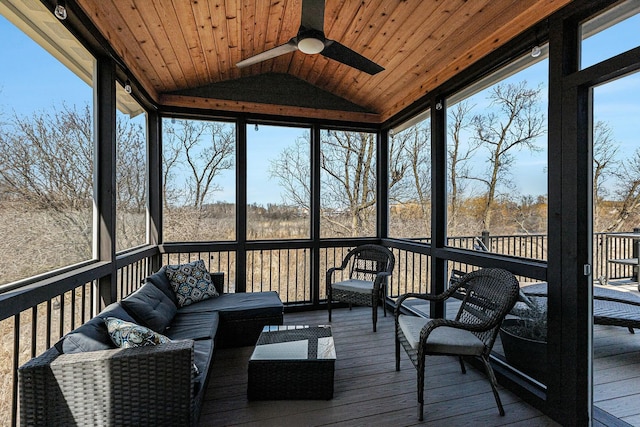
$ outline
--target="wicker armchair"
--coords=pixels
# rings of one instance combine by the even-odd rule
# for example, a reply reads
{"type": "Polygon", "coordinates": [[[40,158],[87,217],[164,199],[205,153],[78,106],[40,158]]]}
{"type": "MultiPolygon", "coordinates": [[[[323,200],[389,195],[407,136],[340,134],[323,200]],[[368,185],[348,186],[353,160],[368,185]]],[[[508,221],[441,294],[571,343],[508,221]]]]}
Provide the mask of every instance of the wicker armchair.
{"type": "Polygon", "coordinates": [[[392,252],[388,249],[379,245],[368,244],[357,247],[350,251],[344,259],[340,267],[330,268],[326,274],[326,279],[329,323],[331,322],[332,314],[332,301],[348,303],[350,308],[354,305],[372,306],[373,331],[376,332],[378,303],[382,303],[385,318],[386,314],[385,300],[387,293],[387,280],[394,268],[395,258],[392,252]],[[345,270],[349,265],[349,274],[347,279],[334,283],[334,272],[345,270]]]}
{"type": "Polygon", "coordinates": [[[511,273],[501,269],[486,268],[466,274],[460,280],[451,283],[449,289],[439,295],[419,294],[406,294],[398,298],[394,312],[395,320],[396,370],[400,370],[400,345],[401,343],[417,370],[418,380],[418,418],[423,421],[425,361],[425,355],[458,355],[463,375],[466,371],[462,356],[472,356],[481,358],[487,372],[500,415],[505,415],[497,389],[497,381],[488,360],[502,321],[516,303],[519,292],[519,283],[511,273]],[[430,319],[400,314],[400,309],[404,300],[410,297],[434,301],[443,301],[450,297],[464,295],[455,320],[439,319],[430,319]]]}

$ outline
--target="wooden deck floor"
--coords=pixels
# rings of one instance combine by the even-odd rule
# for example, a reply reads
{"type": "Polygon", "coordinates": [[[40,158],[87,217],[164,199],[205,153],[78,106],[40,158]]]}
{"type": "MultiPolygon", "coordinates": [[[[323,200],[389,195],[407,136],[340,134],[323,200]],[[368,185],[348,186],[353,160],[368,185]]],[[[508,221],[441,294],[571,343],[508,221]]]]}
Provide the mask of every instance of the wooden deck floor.
{"type": "MultiPolygon", "coordinates": [[[[379,318],[377,334],[371,331],[370,308],[360,307],[352,310],[340,309],[335,311],[332,326],[338,358],[336,362],[334,398],[328,401],[248,401],[246,397],[247,377],[247,363],[253,348],[227,349],[217,350],[214,363],[215,369],[210,381],[200,419],[200,427],[233,425],[254,426],[405,426],[418,425],[449,426],[552,426],[557,424],[501,387],[500,392],[506,414],[503,418],[499,415],[489,384],[482,372],[469,368],[466,375],[462,375],[456,359],[447,357],[430,357],[425,389],[425,421],[420,423],[417,417],[416,384],[416,370],[402,351],[401,372],[395,372],[392,316],[379,318]]],[[[328,321],[326,311],[285,314],[285,324],[324,324],[328,321]]]]}
{"type": "Polygon", "coordinates": [[[634,426],[640,426],[640,374],[640,330],[633,335],[625,328],[620,327],[595,325],[594,330],[594,405],[607,412],[634,426]]]}
{"type": "MultiPolygon", "coordinates": [[[[593,366],[594,384],[594,405],[633,426],[640,426],[640,362],[640,331],[636,330],[635,334],[630,333],[625,327],[594,325],[594,362],[593,366]]],[[[618,280],[610,282],[613,288],[621,291],[630,292],[640,296],[637,283],[629,280],[618,280]]]]}

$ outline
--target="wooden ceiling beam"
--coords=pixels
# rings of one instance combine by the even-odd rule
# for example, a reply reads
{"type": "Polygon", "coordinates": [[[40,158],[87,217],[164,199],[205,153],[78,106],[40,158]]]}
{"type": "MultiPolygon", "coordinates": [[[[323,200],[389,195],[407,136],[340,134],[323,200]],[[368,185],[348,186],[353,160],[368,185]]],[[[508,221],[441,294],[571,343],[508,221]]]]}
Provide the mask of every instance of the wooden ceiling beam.
{"type": "Polygon", "coordinates": [[[346,111],[308,108],[267,104],[196,97],[177,95],[161,95],[160,100],[161,104],[166,107],[190,108],[207,110],[211,112],[215,111],[248,114],[278,116],[284,116],[289,119],[296,118],[302,118],[318,120],[337,121],[356,123],[375,124],[381,124],[381,115],[372,113],[363,113],[346,111]]]}

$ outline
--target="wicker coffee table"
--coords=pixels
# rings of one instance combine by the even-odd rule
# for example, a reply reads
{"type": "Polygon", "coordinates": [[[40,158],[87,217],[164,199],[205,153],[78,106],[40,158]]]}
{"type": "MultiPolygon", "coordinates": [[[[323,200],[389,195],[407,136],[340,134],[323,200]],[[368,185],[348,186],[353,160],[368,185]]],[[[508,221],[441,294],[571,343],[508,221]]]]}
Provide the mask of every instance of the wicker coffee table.
{"type": "Polygon", "coordinates": [[[255,348],[248,365],[248,396],[249,400],[310,399],[331,399],[333,395],[336,353],[330,326],[299,326],[281,325],[279,326],[265,326],[259,337],[255,348]]]}

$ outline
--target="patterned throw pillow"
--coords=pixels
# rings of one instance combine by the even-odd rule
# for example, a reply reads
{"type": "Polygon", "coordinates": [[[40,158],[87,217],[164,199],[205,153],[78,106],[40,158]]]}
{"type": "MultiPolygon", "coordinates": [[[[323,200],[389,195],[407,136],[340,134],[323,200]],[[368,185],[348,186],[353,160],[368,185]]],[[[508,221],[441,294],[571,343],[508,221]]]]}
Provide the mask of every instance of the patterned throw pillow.
{"type": "Polygon", "coordinates": [[[177,297],[179,306],[183,307],[202,300],[215,297],[219,295],[206,268],[203,259],[186,264],[176,265],[168,265],[166,268],[166,274],[177,297]]]}
{"type": "Polygon", "coordinates": [[[161,344],[171,342],[171,340],[165,336],[143,326],[112,317],[108,317],[104,319],[109,334],[115,345],[121,348],[129,348],[153,345],[161,344]]]}

